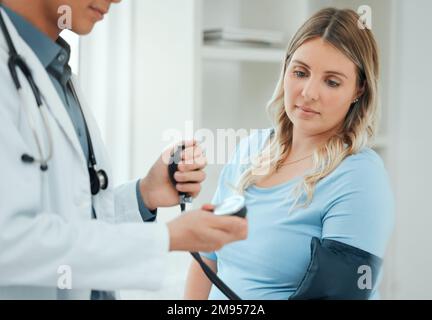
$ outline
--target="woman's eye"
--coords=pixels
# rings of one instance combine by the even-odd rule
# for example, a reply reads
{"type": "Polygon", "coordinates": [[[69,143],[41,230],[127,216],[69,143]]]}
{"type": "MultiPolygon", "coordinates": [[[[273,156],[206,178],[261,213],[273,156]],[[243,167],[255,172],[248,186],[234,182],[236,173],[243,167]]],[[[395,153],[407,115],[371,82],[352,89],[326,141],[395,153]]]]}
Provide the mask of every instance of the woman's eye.
{"type": "Polygon", "coordinates": [[[327,80],[327,83],[329,86],[334,88],[339,86],[340,84],[338,82],[331,80],[327,80]]]}
{"type": "Polygon", "coordinates": [[[294,71],[293,74],[298,78],[302,78],[306,77],[306,73],[301,71],[294,71]]]}

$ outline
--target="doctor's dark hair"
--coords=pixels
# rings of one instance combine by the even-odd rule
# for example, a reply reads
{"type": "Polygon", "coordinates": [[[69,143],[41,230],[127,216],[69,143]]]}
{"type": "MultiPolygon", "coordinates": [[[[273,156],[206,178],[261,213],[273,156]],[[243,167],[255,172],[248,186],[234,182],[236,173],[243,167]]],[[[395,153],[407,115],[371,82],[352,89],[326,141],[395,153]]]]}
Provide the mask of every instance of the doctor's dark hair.
{"type": "Polygon", "coordinates": [[[313,153],[313,168],[311,173],[307,175],[294,190],[295,198],[293,206],[297,204],[304,190],[307,197],[303,207],[307,206],[311,203],[316,184],[330,173],[347,157],[356,153],[369,144],[374,136],[379,117],[378,102],[378,89],[379,67],[377,44],[372,33],[369,29],[360,27],[359,16],[354,10],[346,9],[325,8],[319,11],[305,22],[293,37],[288,47],[280,77],[273,95],[267,106],[267,110],[272,120],[275,133],[264,148],[251,165],[242,175],[237,187],[239,192],[243,193],[246,188],[254,183],[262,176],[253,173],[262,172],[274,173],[282,164],[288,155],[292,144],[293,124],[286,113],[284,103],[284,75],[295,51],[306,41],[316,38],[322,38],[348,57],[357,66],[357,85],[364,90],[357,102],[351,105],[346,115],[340,130],[333,136],[320,148],[313,153]]]}

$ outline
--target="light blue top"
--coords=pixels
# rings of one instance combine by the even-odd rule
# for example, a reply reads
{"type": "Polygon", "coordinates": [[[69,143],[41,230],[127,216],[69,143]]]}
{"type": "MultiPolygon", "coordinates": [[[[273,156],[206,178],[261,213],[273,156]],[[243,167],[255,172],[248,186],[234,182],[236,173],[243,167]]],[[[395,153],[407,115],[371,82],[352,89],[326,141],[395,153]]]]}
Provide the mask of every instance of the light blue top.
{"type": "MultiPolygon", "coordinates": [[[[284,183],[268,188],[263,188],[253,185],[246,190],[245,195],[248,212],[249,233],[247,239],[230,244],[215,253],[201,253],[207,258],[217,260],[218,276],[243,299],[287,299],[295,291],[306,271],[310,258],[310,245],[312,237],[332,239],[354,246],[383,258],[394,223],[394,202],[387,174],[381,159],[371,148],[364,148],[360,153],[348,157],[330,174],[317,184],[312,203],[306,208],[297,209],[288,214],[294,199],[291,193],[294,187],[301,181],[301,177],[297,177],[284,183]]],[[[216,204],[235,193],[228,185],[237,185],[241,174],[248,166],[246,159],[257,154],[269,137],[271,131],[267,129],[258,131],[240,142],[231,160],[222,170],[213,203],[216,204]]],[[[226,299],[223,294],[213,285],[208,299],[226,299]]],[[[371,299],[379,298],[375,287],[371,299]]]]}

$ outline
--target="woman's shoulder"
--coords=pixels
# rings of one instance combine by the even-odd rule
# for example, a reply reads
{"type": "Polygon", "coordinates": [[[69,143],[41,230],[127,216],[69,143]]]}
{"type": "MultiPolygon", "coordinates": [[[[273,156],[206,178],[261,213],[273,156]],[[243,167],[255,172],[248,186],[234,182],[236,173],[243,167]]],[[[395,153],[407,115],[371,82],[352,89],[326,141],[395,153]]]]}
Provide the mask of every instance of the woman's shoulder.
{"type": "Polygon", "coordinates": [[[225,198],[232,194],[233,190],[226,186],[236,186],[243,172],[251,165],[251,161],[256,157],[264,146],[271,134],[272,129],[252,129],[250,134],[240,140],[235,149],[234,152],[230,157],[228,161],[224,166],[219,176],[217,191],[211,203],[219,203],[225,198]]]}
{"type": "Polygon", "coordinates": [[[263,129],[255,129],[251,130],[250,134],[244,138],[240,140],[239,144],[237,145],[234,156],[232,159],[232,162],[240,163],[244,165],[250,164],[251,159],[257,156],[264,147],[274,130],[273,128],[265,128],[263,129]]]}
{"type": "Polygon", "coordinates": [[[240,141],[239,146],[240,149],[245,150],[247,149],[252,150],[251,152],[255,151],[257,153],[262,149],[274,131],[274,129],[272,128],[265,128],[261,129],[253,129],[248,136],[240,141]]]}
{"type": "Polygon", "coordinates": [[[370,175],[386,176],[387,174],[386,168],[384,162],[381,157],[376,151],[369,147],[365,147],[358,152],[345,158],[335,170],[336,175],[351,176],[362,176],[372,178],[374,178],[370,175]]]}
{"type": "Polygon", "coordinates": [[[264,147],[265,144],[268,140],[272,132],[272,129],[252,129],[250,134],[241,139],[237,145],[234,151],[230,156],[228,162],[224,166],[220,175],[219,181],[227,181],[234,185],[237,183],[242,173],[249,167],[250,167],[252,162],[264,147]]]}
{"type": "Polygon", "coordinates": [[[376,151],[369,147],[364,147],[358,152],[346,158],[347,162],[356,162],[369,163],[370,165],[374,165],[384,167],[384,163],[381,157],[376,151]]]}
{"type": "Polygon", "coordinates": [[[333,172],[323,179],[322,183],[328,187],[327,190],[331,190],[331,193],[339,196],[343,194],[353,194],[362,195],[374,194],[387,197],[391,197],[391,188],[389,176],[384,163],[382,159],[378,153],[369,147],[365,147],[357,153],[349,156],[343,160],[333,172]]]}
{"type": "Polygon", "coordinates": [[[390,182],[383,161],[377,152],[370,148],[365,148],[343,160],[334,172],[322,180],[320,196],[322,211],[321,219],[326,225],[325,234],[329,237],[335,236],[342,237],[349,235],[345,240],[345,242],[382,257],[384,253],[386,243],[393,229],[395,209],[394,199],[390,182]]]}

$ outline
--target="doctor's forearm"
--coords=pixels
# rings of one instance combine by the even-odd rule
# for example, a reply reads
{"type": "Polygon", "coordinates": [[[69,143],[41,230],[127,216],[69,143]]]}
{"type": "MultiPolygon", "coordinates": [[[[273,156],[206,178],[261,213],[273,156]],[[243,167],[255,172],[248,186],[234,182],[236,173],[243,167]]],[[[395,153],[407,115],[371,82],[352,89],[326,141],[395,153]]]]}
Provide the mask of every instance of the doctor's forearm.
{"type": "Polygon", "coordinates": [[[136,184],[136,194],[139,210],[139,211],[144,222],[152,222],[156,220],[157,214],[157,209],[151,210],[147,208],[145,204],[141,193],[140,186],[140,180],[138,180],[136,184]]]}
{"type": "Polygon", "coordinates": [[[150,183],[147,178],[141,178],[139,182],[139,187],[141,195],[143,201],[145,206],[151,211],[153,211],[157,209],[157,205],[153,204],[154,196],[151,192],[149,187],[149,183],[150,183]]]}
{"type": "Polygon", "coordinates": [[[0,223],[0,247],[5,248],[0,251],[0,286],[18,286],[23,285],[49,287],[56,287],[62,275],[61,269],[65,265],[70,272],[72,289],[99,289],[104,290],[158,288],[161,280],[165,263],[163,258],[168,252],[169,238],[167,228],[162,224],[151,224],[133,223],[111,224],[99,221],[66,222],[57,215],[50,213],[38,213],[36,218],[16,218],[0,223]],[[142,250],[145,244],[146,250],[142,250]]]}

